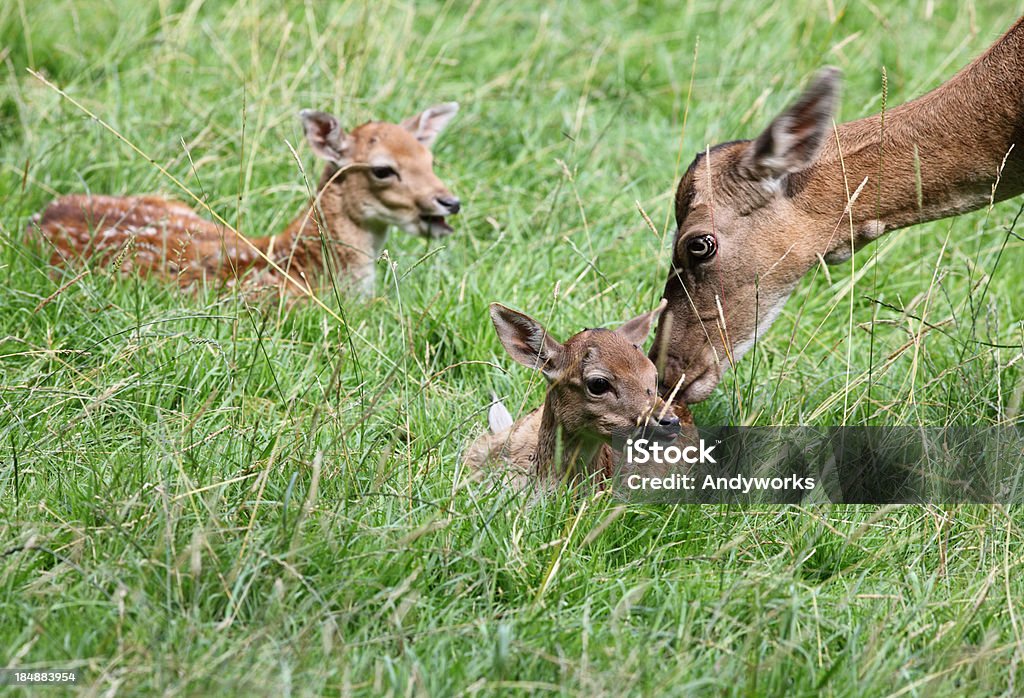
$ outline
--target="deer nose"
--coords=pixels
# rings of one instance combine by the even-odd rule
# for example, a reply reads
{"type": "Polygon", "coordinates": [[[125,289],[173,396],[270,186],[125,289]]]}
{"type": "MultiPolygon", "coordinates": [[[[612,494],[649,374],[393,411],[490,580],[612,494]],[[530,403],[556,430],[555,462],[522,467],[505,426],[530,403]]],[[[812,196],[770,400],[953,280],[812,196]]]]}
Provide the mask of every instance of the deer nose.
{"type": "Polygon", "coordinates": [[[676,415],[672,414],[665,414],[658,419],[659,426],[666,427],[675,427],[680,425],[680,420],[676,415]]]}
{"type": "Polygon", "coordinates": [[[448,211],[449,214],[457,214],[461,208],[461,203],[458,198],[447,196],[440,196],[435,198],[439,205],[448,211]]]}

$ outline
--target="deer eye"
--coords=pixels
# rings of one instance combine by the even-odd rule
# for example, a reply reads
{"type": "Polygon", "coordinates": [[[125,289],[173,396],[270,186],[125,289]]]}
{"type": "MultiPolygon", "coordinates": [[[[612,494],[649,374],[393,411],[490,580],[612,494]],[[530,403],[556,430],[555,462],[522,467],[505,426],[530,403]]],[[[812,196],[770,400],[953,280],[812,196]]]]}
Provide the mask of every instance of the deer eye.
{"type": "Polygon", "coordinates": [[[374,178],[381,180],[397,175],[397,171],[393,168],[389,166],[375,166],[370,168],[371,173],[374,178]]]}
{"type": "Polygon", "coordinates": [[[703,261],[711,258],[717,253],[717,243],[715,237],[710,234],[703,234],[695,237],[686,242],[686,249],[690,255],[699,261],[703,261]]]}
{"type": "Polygon", "coordinates": [[[593,377],[586,380],[586,387],[589,393],[595,396],[603,395],[611,390],[611,384],[605,378],[599,377],[593,377]]]}

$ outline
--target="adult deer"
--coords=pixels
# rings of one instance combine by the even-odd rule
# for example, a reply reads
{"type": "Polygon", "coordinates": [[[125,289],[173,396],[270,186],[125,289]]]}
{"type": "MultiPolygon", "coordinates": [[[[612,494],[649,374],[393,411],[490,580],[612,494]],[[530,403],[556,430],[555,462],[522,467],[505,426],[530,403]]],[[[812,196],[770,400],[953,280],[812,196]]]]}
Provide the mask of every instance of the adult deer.
{"type": "Polygon", "coordinates": [[[615,330],[586,329],[560,344],[538,322],[524,314],[494,302],[489,312],[499,338],[513,360],[541,372],[550,384],[543,405],[514,423],[500,402],[492,406],[489,419],[491,433],[478,438],[468,449],[464,461],[477,471],[495,460],[505,466],[519,486],[535,480],[547,484],[580,477],[610,478],[621,454],[612,448],[613,439],[622,447],[628,438],[642,432],[657,440],[671,440],[680,434],[681,421],[677,414],[683,414],[683,426],[693,425],[684,405],[673,414],[657,394],[657,369],[640,348],[665,305],[664,300],[656,309],[631,319],[615,330]]]}
{"type": "Polygon", "coordinates": [[[657,330],[651,358],[663,355],[662,392],[678,389],[683,402],[696,403],[709,396],[728,367],[736,362],[769,327],[802,276],[822,260],[831,264],[847,260],[854,251],[889,231],[970,211],[1024,192],[1024,23],[1021,19],[985,53],[936,90],[882,114],[834,126],[840,78],[836,69],[823,69],[801,97],[754,140],[722,143],[697,156],[678,184],[675,200],[677,226],[671,268],[663,295],[670,302],[657,330]]]}
{"type": "Polygon", "coordinates": [[[434,238],[453,232],[445,218],[460,211],[460,203],[434,174],[430,146],[456,113],[459,105],[448,103],[432,107],[398,124],[371,121],[345,133],[333,115],[307,109],[300,113],[307,141],[315,154],[326,163],[313,201],[279,235],[244,239],[234,230],[201,217],[185,203],[149,196],[70,195],[57,199],[33,220],[53,248],[51,263],[58,266],[76,258],[98,257],[102,263],[121,257],[121,271],[170,278],[185,286],[207,277],[231,285],[242,279],[250,286],[275,286],[290,293],[314,283],[330,268],[342,284],[366,295],[374,288],[375,266],[390,227],[397,227],[409,233],[434,238]]]}

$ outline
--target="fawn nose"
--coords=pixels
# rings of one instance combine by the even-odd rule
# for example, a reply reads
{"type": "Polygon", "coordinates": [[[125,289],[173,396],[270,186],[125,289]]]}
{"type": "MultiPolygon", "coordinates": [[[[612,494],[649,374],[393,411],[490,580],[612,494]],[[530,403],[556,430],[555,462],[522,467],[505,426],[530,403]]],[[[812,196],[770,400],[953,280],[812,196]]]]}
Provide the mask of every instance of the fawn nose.
{"type": "Polygon", "coordinates": [[[659,426],[666,427],[676,427],[680,425],[680,420],[676,415],[672,414],[665,414],[658,419],[659,426]]]}
{"type": "Polygon", "coordinates": [[[448,214],[457,214],[461,208],[461,203],[458,198],[447,196],[440,196],[436,198],[437,203],[442,207],[447,210],[448,214]]]}

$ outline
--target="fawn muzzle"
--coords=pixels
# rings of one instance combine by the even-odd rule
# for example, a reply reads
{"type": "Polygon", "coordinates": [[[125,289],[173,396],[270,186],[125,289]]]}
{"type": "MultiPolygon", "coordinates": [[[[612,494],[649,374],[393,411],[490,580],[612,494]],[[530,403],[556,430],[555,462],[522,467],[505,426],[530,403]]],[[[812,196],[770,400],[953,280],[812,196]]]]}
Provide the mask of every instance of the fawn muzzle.
{"type": "Polygon", "coordinates": [[[637,438],[645,438],[656,441],[672,441],[681,433],[681,423],[679,417],[660,400],[651,411],[643,425],[638,427],[637,438]]]}
{"type": "Polygon", "coordinates": [[[458,214],[461,209],[461,201],[446,191],[433,197],[429,207],[423,206],[430,211],[421,212],[420,219],[422,226],[422,233],[425,237],[436,238],[444,237],[452,233],[453,229],[446,219],[449,216],[458,214]]]}

